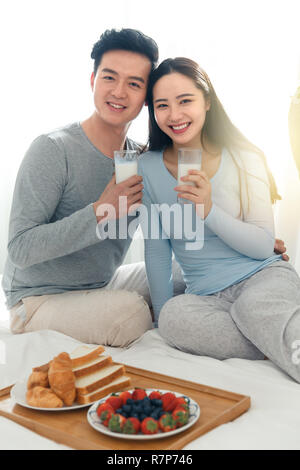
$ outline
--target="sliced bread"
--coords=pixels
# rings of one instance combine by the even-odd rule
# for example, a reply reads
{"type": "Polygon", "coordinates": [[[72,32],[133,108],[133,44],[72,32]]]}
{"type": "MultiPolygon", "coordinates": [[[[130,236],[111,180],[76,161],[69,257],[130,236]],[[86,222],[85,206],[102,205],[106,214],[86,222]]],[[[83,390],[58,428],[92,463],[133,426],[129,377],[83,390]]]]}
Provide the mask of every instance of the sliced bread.
{"type": "Polygon", "coordinates": [[[129,387],[131,383],[130,378],[124,375],[120,376],[111,382],[95,390],[88,394],[83,395],[77,394],[77,402],[80,404],[84,404],[93,402],[102,398],[111,393],[117,392],[129,387]]]}
{"type": "Polygon", "coordinates": [[[98,356],[97,358],[90,361],[83,365],[77,367],[73,367],[72,369],[75,376],[77,378],[85,376],[95,372],[111,364],[112,364],[112,360],[111,356],[98,356]]]}
{"type": "Polygon", "coordinates": [[[70,355],[70,356],[72,360],[72,367],[77,367],[83,365],[92,360],[96,358],[101,354],[104,352],[105,348],[102,346],[98,346],[90,347],[85,345],[81,345],[76,348],[70,355]]]}
{"type": "Polygon", "coordinates": [[[114,364],[105,367],[93,373],[86,376],[80,377],[75,379],[75,384],[77,395],[83,395],[88,394],[107,384],[108,384],[118,377],[119,377],[125,374],[125,369],[124,365],[114,364]]]}

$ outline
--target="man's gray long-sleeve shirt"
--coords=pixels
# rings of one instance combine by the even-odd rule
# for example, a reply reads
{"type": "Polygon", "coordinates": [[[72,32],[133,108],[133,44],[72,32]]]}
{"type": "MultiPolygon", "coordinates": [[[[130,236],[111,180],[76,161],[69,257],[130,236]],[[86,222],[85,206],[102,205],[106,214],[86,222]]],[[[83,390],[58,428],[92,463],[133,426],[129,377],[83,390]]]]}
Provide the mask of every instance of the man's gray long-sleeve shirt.
{"type": "MultiPolygon", "coordinates": [[[[114,169],[113,159],[107,157],[96,148],[87,137],[78,122],[39,137],[33,141],[22,162],[17,176],[13,198],[9,227],[8,254],[5,266],[2,284],[9,309],[24,297],[103,287],[109,282],[115,271],[122,263],[130,244],[131,239],[111,239],[99,240],[97,233],[97,222],[92,203],[96,202],[113,175],[114,169]]],[[[136,144],[127,138],[127,148],[136,148],[136,144]]],[[[128,217],[128,223],[133,217],[128,217]]]]}

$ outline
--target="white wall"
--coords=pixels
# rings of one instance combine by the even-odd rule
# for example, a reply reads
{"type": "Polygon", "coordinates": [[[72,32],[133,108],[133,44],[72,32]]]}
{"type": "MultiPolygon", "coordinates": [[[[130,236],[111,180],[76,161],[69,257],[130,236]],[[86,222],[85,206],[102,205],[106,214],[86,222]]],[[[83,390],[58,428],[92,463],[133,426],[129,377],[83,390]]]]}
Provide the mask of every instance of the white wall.
{"type": "MultiPolygon", "coordinates": [[[[300,254],[297,246],[299,229],[298,222],[300,199],[300,186],[290,152],[287,129],[287,115],[290,96],[295,90],[300,53],[299,19],[300,5],[299,0],[212,0],[208,1],[194,0],[151,0],[115,0],[111,3],[97,0],[47,0],[1,1],[0,12],[1,81],[0,88],[1,115],[0,204],[0,272],[2,272],[6,253],[8,219],[14,183],[19,165],[31,140],[41,133],[75,120],[85,119],[93,110],[89,81],[92,65],[90,54],[93,44],[106,28],[134,27],[157,39],[161,59],[171,56],[185,55],[199,62],[207,71],[224,106],[234,122],[243,132],[266,152],[283,200],[277,205],[276,214],[278,225],[277,234],[287,242],[293,263],[300,267],[300,254]]],[[[130,136],[145,141],[147,130],[147,115],[145,109],[130,130],[130,136]]]]}

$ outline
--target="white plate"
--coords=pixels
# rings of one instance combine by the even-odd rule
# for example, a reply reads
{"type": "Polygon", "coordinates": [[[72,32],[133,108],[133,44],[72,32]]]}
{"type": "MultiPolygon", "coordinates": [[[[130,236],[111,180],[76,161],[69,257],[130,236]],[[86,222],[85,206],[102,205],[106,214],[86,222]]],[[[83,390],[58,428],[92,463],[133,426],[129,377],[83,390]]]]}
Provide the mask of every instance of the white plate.
{"type": "Polygon", "coordinates": [[[38,410],[47,411],[64,411],[73,410],[89,406],[91,405],[91,403],[85,404],[78,404],[75,402],[70,406],[64,406],[60,408],[53,408],[35,407],[28,404],[26,400],[27,385],[27,381],[23,381],[21,382],[17,382],[12,388],[10,394],[16,403],[27,408],[38,410]]]}
{"type": "MultiPolygon", "coordinates": [[[[126,434],[118,433],[110,431],[107,427],[102,424],[100,419],[97,414],[97,409],[100,404],[104,403],[111,394],[108,395],[102,399],[93,404],[89,409],[87,413],[87,418],[89,423],[93,428],[102,433],[120,439],[143,440],[165,438],[180,433],[184,431],[193,425],[199,419],[200,413],[200,408],[196,402],[189,397],[186,396],[181,393],[173,392],[176,397],[184,396],[190,400],[189,410],[190,414],[189,420],[187,424],[174,430],[167,432],[158,431],[158,434],[126,434]]],[[[157,391],[157,389],[145,389],[148,396],[152,391],[157,391]]],[[[171,392],[168,390],[158,390],[159,392],[164,393],[171,392]]],[[[133,389],[128,391],[133,392],[133,389]]]]}

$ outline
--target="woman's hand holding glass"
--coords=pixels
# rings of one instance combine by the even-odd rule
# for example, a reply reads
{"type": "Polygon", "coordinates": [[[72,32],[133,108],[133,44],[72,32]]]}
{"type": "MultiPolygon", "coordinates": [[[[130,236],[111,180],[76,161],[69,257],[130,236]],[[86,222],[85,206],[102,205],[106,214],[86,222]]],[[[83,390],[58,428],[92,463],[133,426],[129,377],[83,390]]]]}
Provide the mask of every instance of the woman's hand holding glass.
{"type": "Polygon", "coordinates": [[[212,207],[211,192],[211,184],[207,175],[204,171],[194,170],[189,170],[188,175],[181,178],[183,184],[177,186],[173,189],[178,192],[178,197],[188,200],[195,203],[197,215],[205,219],[209,213],[212,207]],[[197,204],[203,205],[203,211],[197,207],[197,204]],[[193,185],[189,184],[184,184],[184,182],[194,183],[193,185]]]}

